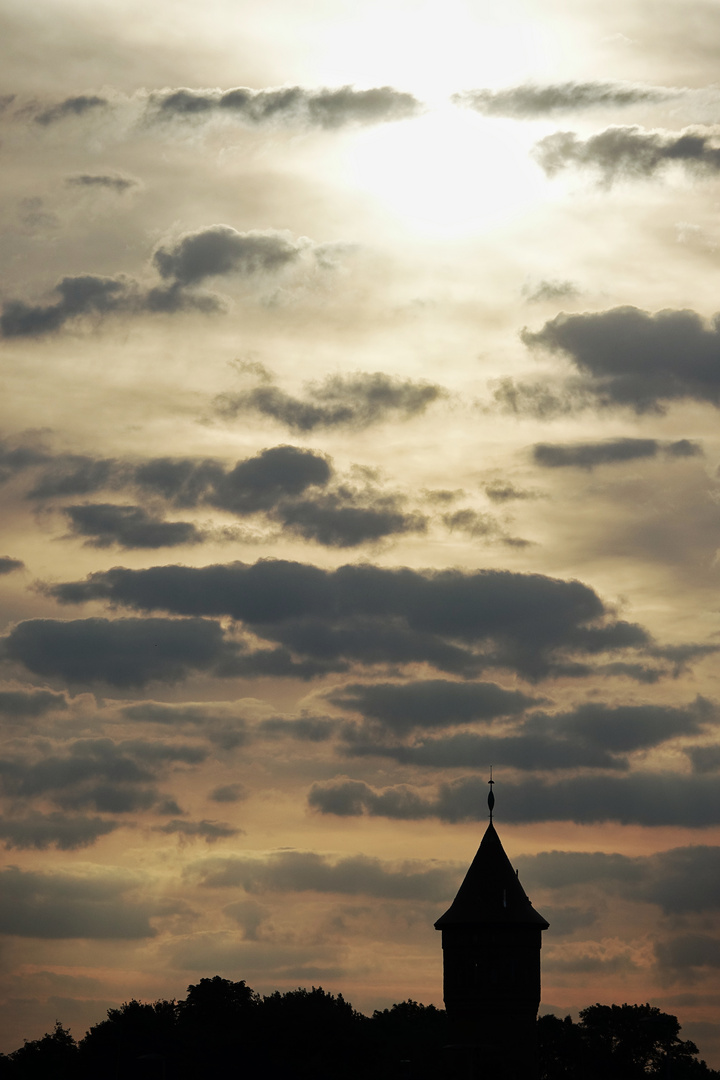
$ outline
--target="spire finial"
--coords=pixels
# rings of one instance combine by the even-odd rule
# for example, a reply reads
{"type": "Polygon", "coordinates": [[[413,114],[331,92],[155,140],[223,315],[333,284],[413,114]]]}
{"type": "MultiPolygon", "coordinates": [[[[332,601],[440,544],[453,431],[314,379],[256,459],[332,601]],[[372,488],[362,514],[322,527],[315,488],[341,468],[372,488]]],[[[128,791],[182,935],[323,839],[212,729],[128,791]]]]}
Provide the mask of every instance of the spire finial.
{"type": "Polygon", "coordinates": [[[490,786],[490,791],[488,797],[488,805],[490,813],[490,822],[492,825],[493,815],[493,810],[495,802],[493,790],[493,786],[495,782],[492,775],[493,768],[491,764],[490,769],[490,778],[488,782],[490,786]]]}

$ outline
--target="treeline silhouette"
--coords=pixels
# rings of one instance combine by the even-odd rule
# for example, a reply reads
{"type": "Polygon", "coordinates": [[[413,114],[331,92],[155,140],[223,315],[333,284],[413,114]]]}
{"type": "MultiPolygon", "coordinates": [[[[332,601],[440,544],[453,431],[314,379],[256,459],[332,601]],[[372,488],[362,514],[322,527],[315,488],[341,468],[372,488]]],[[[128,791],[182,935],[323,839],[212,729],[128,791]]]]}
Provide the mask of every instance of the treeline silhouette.
{"type": "MultiPolygon", "coordinates": [[[[449,1032],[445,1011],[409,1000],[365,1017],[343,998],[314,987],[260,997],[245,984],[214,976],[189,986],[185,1000],[130,1001],[112,1010],[77,1043],[59,1020],[52,1031],[0,1059],[0,1080],[209,1080],[247,1077],[342,1080],[437,1080],[447,1074],[449,1032]]],[[[720,1073],[708,1068],[692,1042],[680,1040],[678,1019],[648,1005],[595,1005],[581,1011],[579,1023],[549,1015],[538,1020],[540,1080],[648,1080],[720,1080],[720,1073]]]]}

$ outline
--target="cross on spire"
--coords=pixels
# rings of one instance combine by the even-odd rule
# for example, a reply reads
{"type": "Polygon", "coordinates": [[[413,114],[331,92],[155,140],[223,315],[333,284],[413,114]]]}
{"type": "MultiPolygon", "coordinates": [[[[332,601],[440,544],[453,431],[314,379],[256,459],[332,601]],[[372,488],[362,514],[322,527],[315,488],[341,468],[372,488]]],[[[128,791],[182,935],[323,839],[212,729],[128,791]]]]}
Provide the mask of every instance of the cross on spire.
{"type": "Polygon", "coordinates": [[[488,782],[490,789],[488,796],[488,805],[490,813],[489,815],[490,819],[490,823],[492,823],[493,817],[493,810],[495,802],[495,799],[493,791],[493,786],[495,782],[492,775],[493,768],[491,764],[490,769],[490,778],[488,782]]]}

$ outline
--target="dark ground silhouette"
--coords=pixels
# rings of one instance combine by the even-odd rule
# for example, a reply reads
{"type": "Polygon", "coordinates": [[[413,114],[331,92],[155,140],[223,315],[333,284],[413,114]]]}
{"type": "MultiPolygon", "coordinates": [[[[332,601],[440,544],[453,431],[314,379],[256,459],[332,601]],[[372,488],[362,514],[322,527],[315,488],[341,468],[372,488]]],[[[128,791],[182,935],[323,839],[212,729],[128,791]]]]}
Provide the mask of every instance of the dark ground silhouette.
{"type": "MultiPolygon", "coordinates": [[[[214,976],[189,986],[185,1000],[142,1002],[133,999],[109,1013],[77,1043],[58,1020],[53,1030],[0,1059],[0,1080],[208,1080],[251,1077],[332,1080],[341,1077],[351,1080],[438,1080],[445,1075],[447,1032],[445,1011],[408,1000],[367,1017],[357,1012],[344,998],[314,987],[260,997],[245,984],[214,976]]],[[[662,1080],[720,1080],[720,1074],[700,1062],[696,1045],[680,1039],[678,1019],[648,1005],[593,1005],[581,1012],[579,1023],[549,1015],[538,1019],[541,1080],[637,1080],[656,1076],[662,1080]]]]}

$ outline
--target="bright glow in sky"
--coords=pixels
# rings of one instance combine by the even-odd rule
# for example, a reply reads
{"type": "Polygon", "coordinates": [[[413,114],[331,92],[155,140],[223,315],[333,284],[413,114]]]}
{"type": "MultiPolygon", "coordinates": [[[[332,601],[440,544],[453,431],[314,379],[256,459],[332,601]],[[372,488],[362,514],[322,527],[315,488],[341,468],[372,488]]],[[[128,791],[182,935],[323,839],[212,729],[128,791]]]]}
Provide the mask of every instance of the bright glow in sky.
{"type": "Polygon", "coordinates": [[[349,180],[376,197],[397,220],[422,233],[456,236],[488,231],[534,207],[547,190],[547,179],[528,157],[528,144],[522,145],[506,123],[480,120],[468,111],[449,105],[428,112],[419,118],[397,125],[371,129],[357,136],[349,149],[349,180]]]}

